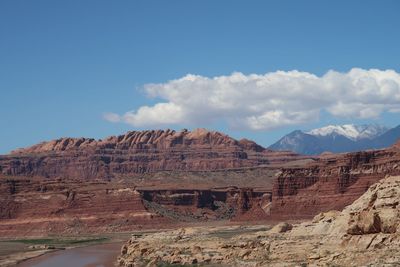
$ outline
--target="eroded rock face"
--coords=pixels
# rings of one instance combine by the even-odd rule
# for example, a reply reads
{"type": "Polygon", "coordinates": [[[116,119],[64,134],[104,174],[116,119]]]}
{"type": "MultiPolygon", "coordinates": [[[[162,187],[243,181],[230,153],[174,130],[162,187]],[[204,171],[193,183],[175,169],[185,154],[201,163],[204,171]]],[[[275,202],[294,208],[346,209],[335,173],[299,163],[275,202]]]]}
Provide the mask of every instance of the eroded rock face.
{"type": "Polygon", "coordinates": [[[0,236],[4,237],[27,236],[40,236],[52,234],[62,234],[67,235],[83,233],[87,234],[91,233],[125,231],[147,226],[158,227],[158,225],[168,224],[169,219],[147,210],[144,206],[140,192],[123,184],[115,184],[103,182],[84,182],[69,180],[46,181],[28,178],[0,179],[0,236]]]}
{"type": "MultiPolygon", "coordinates": [[[[300,219],[311,218],[320,212],[333,209],[340,210],[363,194],[369,186],[388,174],[400,173],[400,149],[398,144],[390,149],[333,155],[323,155],[318,158],[307,158],[288,152],[275,152],[267,150],[253,142],[245,139],[238,141],[220,133],[201,129],[190,132],[185,130],[178,132],[167,130],[131,132],[124,135],[111,137],[104,140],[66,138],[40,144],[0,157],[0,193],[0,220],[27,220],[41,216],[52,221],[57,217],[73,218],[80,215],[99,220],[86,225],[98,229],[110,223],[105,218],[109,216],[103,210],[111,213],[120,207],[132,208],[137,212],[148,212],[150,219],[134,219],[135,223],[114,223],[122,226],[114,229],[130,229],[134,225],[156,226],[159,221],[189,222],[199,220],[231,219],[237,222],[248,221],[300,219]],[[130,195],[134,191],[140,195],[130,195]]],[[[366,225],[355,224],[353,232],[389,232],[394,230],[380,222],[385,221],[381,215],[377,217],[369,211],[358,215],[364,223],[368,217],[371,222],[366,225]]],[[[386,217],[392,216],[388,209],[386,217]]],[[[12,231],[11,223],[6,223],[12,231]]],[[[118,211],[120,217],[126,216],[118,211]]]]}
{"type": "MultiPolygon", "coordinates": [[[[311,218],[320,212],[331,210],[340,210],[351,203],[360,196],[373,184],[388,175],[396,175],[400,174],[400,147],[397,145],[391,148],[382,150],[375,150],[343,154],[333,154],[321,156],[316,162],[300,167],[282,169],[274,184],[271,213],[275,218],[288,219],[311,218]]],[[[377,219],[371,214],[365,214],[359,216],[366,216],[373,221],[377,219]]]]}
{"type": "Polygon", "coordinates": [[[198,129],[191,132],[186,130],[178,132],[171,130],[133,131],[119,136],[112,136],[103,140],[98,140],[83,138],[64,138],[35,145],[31,147],[14,151],[9,155],[0,157],[0,171],[3,175],[36,176],[52,178],[105,179],[111,179],[117,177],[171,170],[176,171],[208,171],[258,166],[264,164],[281,163],[301,157],[289,152],[274,152],[267,150],[253,142],[245,139],[238,141],[224,134],[203,129],[198,129]]]}
{"type": "Polygon", "coordinates": [[[0,233],[1,237],[30,236],[36,236],[52,234],[70,234],[126,231],[147,228],[162,228],[176,226],[183,223],[238,219],[250,212],[255,208],[270,203],[271,197],[269,193],[246,188],[190,189],[142,189],[125,182],[85,181],[65,179],[47,180],[36,178],[9,178],[0,179],[0,233]]]}
{"type": "MultiPolygon", "coordinates": [[[[254,210],[271,203],[271,196],[270,192],[260,191],[255,191],[250,188],[232,188],[204,189],[205,190],[194,189],[157,190],[139,190],[142,194],[145,205],[148,209],[165,216],[173,218],[179,221],[191,221],[196,222],[200,221],[225,220],[235,220],[237,221],[249,219],[247,214],[254,215],[254,210]]],[[[258,217],[258,219],[265,219],[265,214],[264,217],[258,217]]]]}
{"type": "MultiPolygon", "coordinates": [[[[171,130],[135,131],[101,140],[82,138],[65,138],[43,143],[15,151],[9,155],[0,156],[0,230],[3,236],[24,235],[41,235],[82,231],[94,232],[99,231],[121,231],[143,227],[157,228],[161,224],[188,222],[195,221],[240,218],[250,210],[270,201],[270,190],[257,192],[252,189],[224,188],[217,190],[211,188],[223,185],[235,185],[234,179],[241,184],[248,184],[242,181],[241,173],[248,173],[247,167],[256,167],[263,164],[281,163],[300,156],[287,152],[274,152],[267,150],[253,142],[245,139],[238,141],[222,133],[199,129],[191,132],[186,130],[178,132],[171,130]],[[188,175],[188,171],[194,172],[201,171],[208,173],[188,175]],[[149,189],[135,190],[138,184],[149,189]],[[216,174],[210,175],[213,171],[224,171],[221,175],[216,174]],[[265,193],[269,195],[260,200],[265,193]],[[185,192],[181,187],[188,188],[185,192]],[[184,185],[182,179],[187,179],[184,185]]],[[[272,180],[268,178],[267,187],[270,188],[272,180]]]]}
{"type": "Polygon", "coordinates": [[[179,132],[167,129],[165,130],[132,131],[120,136],[112,136],[102,140],[97,140],[85,138],[64,138],[48,142],[41,143],[25,149],[20,149],[13,152],[13,154],[28,153],[39,153],[53,151],[65,151],[77,149],[84,149],[92,147],[102,149],[138,150],[145,149],[166,149],[176,147],[188,147],[192,146],[207,147],[211,146],[216,147],[228,147],[232,146],[252,148],[262,150],[264,149],[251,141],[243,142],[239,142],[232,138],[224,134],[217,132],[211,132],[205,129],[197,129],[191,132],[186,130],[179,132]]]}
{"type": "Polygon", "coordinates": [[[319,214],[311,221],[293,225],[286,223],[281,223],[269,230],[259,226],[248,227],[184,228],[179,230],[134,236],[123,246],[118,261],[119,266],[142,266],[146,263],[151,263],[153,267],[162,264],[203,264],[229,266],[397,266],[400,261],[400,220],[398,203],[400,199],[400,176],[385,178],[369,188],[367,192],[341,212],[333,211],[319,214]],[[359,230],[353,231],[355,224],[359,230]]]}
{"type": "Polygon", "coordinates": [[[302,157],[289,152],[275,152],[267,150],[253,142],[245,139],[239,141],[220,133],[199,129],[191,132],[184,130],[180,132],[169,130],[130,132],[124,135],[111,137],[104,140],[99,140],[80,138],[65,138],[40,144],[16,151],[9,155],[0,156],[0,231],[3,236],[24,235],[41,235],[82,231],[94,232],[99,231],[122,231],[144,227],[156,228],[180,223],[216,220],[250,220],[263,218],[264,212],[270,205],[273,174],[276,170],[258,166],[280,164],[292,159],[302,159],[302,157]]]}
{"type": "Polygon", "coordinates": [[[370,187],[369,190],[351,205],[343,210],[343,214],[348,214],[349,220],[347,233],[354,235],[370,234],[377,233],[396,233],[400,228],[400,177],[397,176],[393,177],[389,177],[370,187]]]}

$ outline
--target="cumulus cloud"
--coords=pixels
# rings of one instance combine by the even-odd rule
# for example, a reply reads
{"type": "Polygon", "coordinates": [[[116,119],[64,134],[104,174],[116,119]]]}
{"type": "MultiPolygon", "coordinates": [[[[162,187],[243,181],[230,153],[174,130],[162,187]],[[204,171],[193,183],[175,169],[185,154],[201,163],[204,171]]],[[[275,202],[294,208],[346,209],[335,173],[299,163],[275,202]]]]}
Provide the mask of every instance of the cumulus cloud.
{"type": "Polygon", "coordinates": [[[108,113],[104,113],[103,116],[104,119],[110,122],[120,122],[121,120],[120,121],[120,116],[118,114],[114,113],[106,112],[108,113]]]}
{"type": "Polygon", "coordinates": [[[400,108],[400,74],[392,70],[365,69],[353,68],[347,73],[329,71],[322,76],[300,71],[279,71],[262,74],[252,74],[246,75],[236,71],[229,76],[207,77],[189,74],[179,79],[169,81],[165,83],[144,85],[145,92],[151,97],[163,100],[152,106],[143,106],[134,111],[130,111],[122,115],[108,113],[104,116],[107,120],[115,122],[122,121],[138,127],[156,127],[160,125],[186,124],[201,125],[218,121],[225,121],[233,128],[257,130],[268,130],[284,126],[302,124],[318,120],[320,112],[324,110],[336,117],[357,118],[377,118],[384,112],[398,112],[400,108]]]}

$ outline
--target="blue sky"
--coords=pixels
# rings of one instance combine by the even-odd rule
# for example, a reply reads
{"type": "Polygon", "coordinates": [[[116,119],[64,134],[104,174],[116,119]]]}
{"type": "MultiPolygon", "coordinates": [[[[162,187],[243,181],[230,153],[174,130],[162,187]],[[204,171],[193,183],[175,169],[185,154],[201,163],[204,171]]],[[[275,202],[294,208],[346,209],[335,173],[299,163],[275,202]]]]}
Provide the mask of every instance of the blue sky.
{"type": "MultiPolygon", "coordinates": [[[[203,79],[224,76],[233,79],[232,73],[239,72],[246,80],[251,73],[262,75],[280,70],[292,81],[292,69],[321,77],[331,69],[342,74],[340,81],[359,75],[365,76],[374,75],[366,71],[372,68],[382,71],[378,76],[386,75],[383,70],[394,70],[393,78],[400,72],[400,33],[399,1],[229,1],[36,1],[2,0],[0,4],[0,108],[2,126],[0,132],[0,153],[5,153],[13,149],[64,136],[101,138],[130,130],[168,127],[176,129],[202,127],[224,131],[237,138],[247,137],[267,146],[284,134],[296,129],[307,129],[334,123],[363,123],[370,122],[393,126],[400,124],[399,115],[396,104],[384,97],[378,102],[371,102],[371,93],[363,100],[363,110],[338,115],[335,101],[330,109],[313,106],[318,115],[301,116],[305,106],[283,114],[296,120],[269,128],[272,111],[265,107],[256,114],[251,114],[246,105],[261,104],[252,98],[240,105],[235,98],[235,109],[218,112],[206,105],[203,111],[189,110],[191,103],[175,103],[174,94],[164,95],[163,90],[172,86],[169,81],[192,74],[203,79]],[[170,125],[152,120],[150,125],[142,122],[149,114],[136,113],[141,107],[148,106],[153,113],[156,103],[171,103],[181,111],[182,118],[171,121],[170,125]],[[120,122],[110,122],[103,117],[107,113],[114,113],[120,122]],[[374,105],[373,116],[363,116],[354,114],[370,114],[365,105],[374,105]],[[361,74],[349,74],[352,68],[361,68],[361,74]],[[259,127],[249,123],[249,117],[256,118],[259,127]],[[127,120],[126,113],[135,116],[133,120],[127,120]],[[241,117],[242,108],[246,115],[241,117]]],[[[243,88],[230,84],[233,94],[247,92],[253,83],[247,81],[243,88]]],[[[195,97],[202,97],[198,84],[192,81],[184,90],[193,90],[195,97]]],[[[340,87],[339,81],[331,90],[355,90],[340,87]]],[[[354,93],[347,97],[350,104],[354,103],[354,93]]],[[[263,90],[263,97],[267,97],[272,88],[263,90]]],[[[219,91],[211,91],[218,97],[219,91]]],[[[397,91],[395,84],[391,90],[397,91]]]]}

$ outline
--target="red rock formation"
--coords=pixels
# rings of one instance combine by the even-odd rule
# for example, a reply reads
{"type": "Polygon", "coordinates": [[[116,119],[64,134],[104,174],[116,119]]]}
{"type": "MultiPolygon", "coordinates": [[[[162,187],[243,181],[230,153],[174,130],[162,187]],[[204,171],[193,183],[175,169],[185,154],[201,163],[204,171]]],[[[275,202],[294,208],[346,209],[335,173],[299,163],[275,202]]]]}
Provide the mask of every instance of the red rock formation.
{"type": "MultiPolygon", "coordinates": [[[[146,227],[156,227],[161,222],[178,222],[182,219],[229,219],[236,215],[241,216],[258,206],[263,194],[272,188],[272,173],[277,170],[257,170],[263,166],[275,166],[291,160],[304,158],[290,152],[275,152],[267,150],[253,142],[245,139],[238,141],[224,134],[199,129],[191,132],[184,130],[180,132],[169,130],[130,132],[124,135],[110,137],[103,140],[80,138],[65,138],[43,143],[15,151],[8,155],[0,156],[0,200],[0,234],[4,236],[8,235],[39,235],[53,233],[113,231],[128,230],[139,226],[146,227]],[[249,171],[255,184],[265,181],[262,185],[267,191],[254,192],[252,188],[246,189],[230,188],[210,189],[219,185],[221,179],[245,179],[249,171]],[[192,185],[192,181],[184,174],[189,172],[203,171],[197,177],[197,188],[192,185]],[[253,179],[256,174],[266,176],[262,179],[253,179]],[[203,176],[208,181],[206,185],[200,183],[203,176]],[[140,190],[134,190],[138,184],[142,186],[140,190]]],[[[226,180],[222,184],[230,184],[226,180]]]]}
{"type": "Polygon", "coordinates": [[[49,180],[26,178],[5,178],[0,180],[0,236],[37,236],[51,234],[69,234],[120,231],[131,230],[140,227],[157,227],[161,224],[167,224],[169,220],[149,211],[144,207],[141,193],[127,186],[105,182],[85,182],[69,180],[49,180]]]}
{"type": "MultiPolygon", "coordinates": [[[[184,219],[206,220],[227,219],[240,218],[254,208],[261,206],[261,202],[270,202],[270,198],[262,198],[269,192],[259,191],[255,192],[250,188],[235,188],[230,188],[206,189],[205,190],[193,189],[158,190],[140,190],[144,200],[156,204],[158,209],[162,209],[165,214],[171,213],[184,219]]],[[[148,205],[150,208],[155,206],[148,205]]]]}
{"type": "Polygon", "coordinates": [[[169,130],[133,132],[103,140],[66,138],[40,144],[0,157],[0,210],[0,236],[29,234],[113,231],[129,230],[139,226],[154,227],[168,223],[193,220],[232,219],[239,221],[247,221],[265,219],[299,219],[311,217],[319,212],[334,209],[341,209],[355,200],[373,183],[389,174],[400,174],[400,143],[389,149],[343,154],[322,155],[318,158],[285,163],[305,158],[289,152],[276,152],[267,150],[253,142],[245,139],[238,141],[223,134],[200,129],[190,132],[185,130],[178,132],[169,130]],[[233,185],[233,178],[247,181],[238,187],[218,188],[221,179],[232,181],[229,186],[233,185]],[[189,172],[197,174],[197,187],[193,185],[189,172]],[[280,174],[275,179],[273,174],[279,170],[280,174]],[[202,184],[202,179],[207,179],[207,185],[202,184]],[[274,182],[271,196],[272,181],[274,182]]]}
{"type": "Polygon", "coordinates": [[[23,154],[40,153],[54,151],[63,151],[92,148],[99,149],[109,149],[130,150],[139,151],[147,149],[153,149],[166,150],[172,148],[187,148],[194,147],[199,149],[204,148],[229,148],[234,147],[241,148],[245,148],[249,150],[265,150],[260,146],[253,142],[245,139],[238,141],[224,134],[217,132],[204,129],[197,129],[191,132],[185,129],[180,132],[168,129],[165,130],[132,131],[120,136],[112,136],[102,140],[98,140],[83,138],[64,138],[52,141],[41,143],[28,148],[13,151],[12,154],[23,154]]]}
{"type": "Polygon", "coordinates": [[[272,218],[296,219],[309,218],[321,212],[335,209],[340,210],[351,203],[360,196],[374,183],[388,175],[396,175],[400,174],[400,147],[398,143],[390,149],[367,151],[343,154],[333,154],[321,156],[316,162],[302,167],[288,168],[283,168],[280,174],[274,184],[271,214],[272,218]]]}
{"type": "Polygon", "coordinates": [[[4,237],[9,236],[37,236],[51,234],[69,234],[126,231],[141,228],[156,228],[172,226],[184,222],[193,222],[215,220],[225,220],[234,218],[240,218],[258,205],[264,192],[260,191],[255,192],[251,189],[226,188],[208,189],[135,189],[130,185],[110,182],[67,180],[55,180],[32,178],[16,178],[4,177],[0,182],[0,235],[4,237]]]}
{"type": "Polygon", "coordinates": [[[107,179],[136,174],[151,173],[168,170],[179,171],[208,171],[257,166],[265,164],[280,163],[300,157],[289,152],[274,152],[267,150],[253,142],[248,140],[238,141],[224,134],[217,132],[211,132],[204,129],[198,129],[191,132],[186,130],[176,132],[172,130],[142,131],[133,131],[123,135],[110,137],[103,140],[99,140],[80,138],[65,138],[39,144],[28,148],[15,151],[9,155],[0,157],[0,171],[3,175],[24,176],[38,176],[52,178],[73,178],[89,180],[94,179],[107,179]]]}

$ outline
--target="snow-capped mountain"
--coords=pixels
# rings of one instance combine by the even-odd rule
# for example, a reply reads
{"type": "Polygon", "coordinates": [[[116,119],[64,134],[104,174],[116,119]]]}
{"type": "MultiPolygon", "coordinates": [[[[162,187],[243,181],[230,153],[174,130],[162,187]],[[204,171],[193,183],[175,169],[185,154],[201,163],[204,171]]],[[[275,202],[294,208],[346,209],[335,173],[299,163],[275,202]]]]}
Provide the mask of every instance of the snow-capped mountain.
{"type": "Polygon", "coordinates": [[[354,141],[364,139],[372,139],[384,133],[389,130],[387,127],[375,124],[365,125],[361,125],[347,124],[345,125],[331,125],[316,129],[306,132],[308,134],[316,136],[320,136],[339,135],[346,137],[349,139],[354,141]]]}
{"type": "Polygon", "coordinates": [[[396,140],[400,138],[400,126],[391,129],[377,124],[361,125],[345,124],[347,125],[331,125],[308,131],[303,131],[297,130],[288,134],[272,145],[268,148],[275,150],[290,150],[301,154],[314,155],[326,152],[331,152],[336,153],[356,151],[368,149],[376,149],[389,146],[396,142],[396,140]]]}

